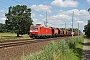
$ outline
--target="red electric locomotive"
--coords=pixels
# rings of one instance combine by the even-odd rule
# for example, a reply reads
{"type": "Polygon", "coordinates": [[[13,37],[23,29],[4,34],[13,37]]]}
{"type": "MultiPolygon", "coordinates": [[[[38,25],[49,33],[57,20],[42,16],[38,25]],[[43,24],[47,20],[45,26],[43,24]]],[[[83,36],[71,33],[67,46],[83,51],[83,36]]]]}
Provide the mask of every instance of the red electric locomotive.
{"type": "Polygon", "coordinates": [[[33,38],[38,38],[41,37],[39,38],[44,37],[51,37],[52,35],[52,29],[51,28],[47,28],[40,25],[42,24],[37,24],[34,26],[35,25],[31,25],[30,30],[30,37],[33,38]]]}

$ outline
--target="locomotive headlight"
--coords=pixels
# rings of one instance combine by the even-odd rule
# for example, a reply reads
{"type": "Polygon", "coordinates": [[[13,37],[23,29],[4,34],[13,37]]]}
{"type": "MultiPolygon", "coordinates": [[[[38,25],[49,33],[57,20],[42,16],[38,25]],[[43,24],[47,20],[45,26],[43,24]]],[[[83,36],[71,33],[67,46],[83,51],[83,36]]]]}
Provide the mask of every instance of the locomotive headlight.
{"type": "Polygon", "coordinates": [[[29,31],[32,32],[32,30],[29,31]]]}

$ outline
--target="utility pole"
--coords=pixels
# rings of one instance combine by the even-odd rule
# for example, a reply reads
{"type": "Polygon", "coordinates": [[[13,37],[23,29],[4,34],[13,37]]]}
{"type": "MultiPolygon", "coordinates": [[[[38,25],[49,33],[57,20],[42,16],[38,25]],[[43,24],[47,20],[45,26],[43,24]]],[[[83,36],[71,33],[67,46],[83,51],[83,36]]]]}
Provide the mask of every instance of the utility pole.
{"type": "Polygon", "coordinates": [[[79,22],[78,24],[78,38],[79,36],[79,22]]]}
{"type": "Polygon", "coordinates": [[[65,31],[66,29],[66,22],[65,24],[65,31]]]}
{"type": "Polygon", "coordinates": [[[72,17],[72,38],[73,36],[73,22],[74,12],[73,10],[72,17]]]}
{"type": "Polygon", "coordinates": [[[47,26],[47,22],[48,24],[47,19],[47,10],[46,13],[46,28],[47,26]]]}

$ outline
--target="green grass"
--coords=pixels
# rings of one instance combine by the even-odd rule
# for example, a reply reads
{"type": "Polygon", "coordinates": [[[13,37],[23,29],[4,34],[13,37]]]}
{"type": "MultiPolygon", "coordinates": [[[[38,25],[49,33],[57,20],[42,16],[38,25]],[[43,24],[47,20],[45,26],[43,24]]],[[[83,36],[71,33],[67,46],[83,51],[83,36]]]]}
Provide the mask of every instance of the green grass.
{"type": "Polygon", "coordinates": [[[90,39],[88,39],[88,41],[89,47],[88,47],[90,51],[90,39]]]}
{"type": "Polygon", "coordinates": [[[86,38],[88,42],[88,47],[90,51],[90,38],[86,38]]]}
{"type": "Polygon", "coordinates": [[[0,41],[7,40],[13,40],[22,39],[26,39],[30,38],[29,35],[25,34],[26,35],[20,35],[20,37],[15,37],[18,35],[14,33],[0,33],[0,41]]]}
{"type": "Polygon", "coordinates": [[[46,46],[42,48],[42,52],[41,50],[40,52],[36,54],[33,54],[26,56],[25,57],[23,53],[23,56],[19,59],[15,59],[18,60],[81,60],[82,52],[83,44],[82,44],[84,40],[84,38],[82,37],[76,37],[70,40],[64,41],[66,40],[59,42],[55,42],[53,41],[46,46]]]}
{"type": "Polygon", "coordinates": [[[76,37],[76,38],[72,39],[73,42],[70,41],[72,44],[71,45],[72,47],[71,49],[73,49],[73,52],[75,56],[72,56],[72,57],[76,57],[70,60],[81,60],[81,56],[82,56],[82,50],[83,50],[83,42],[84,42],[84,38],[83,37],[76,37]],[[73,40],[74,40],[74,41],[73,40]]]}
{"type": "Polygon", "coordinates": [[[90,49],[90,37],[85,36],[85,39],[87,40],[89,51],[90,49]]]}

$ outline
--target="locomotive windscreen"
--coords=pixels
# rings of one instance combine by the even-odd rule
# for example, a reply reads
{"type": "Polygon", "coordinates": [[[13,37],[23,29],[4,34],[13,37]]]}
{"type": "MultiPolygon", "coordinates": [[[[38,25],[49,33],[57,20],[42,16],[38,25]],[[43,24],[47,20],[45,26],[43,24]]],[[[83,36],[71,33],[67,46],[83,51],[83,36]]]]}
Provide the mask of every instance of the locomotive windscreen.
{"type": "Polygon", "coordinates": [[[37,30],[38,28],[38,26],[31,26],[30,29],[33,30],[37,30]]]}

